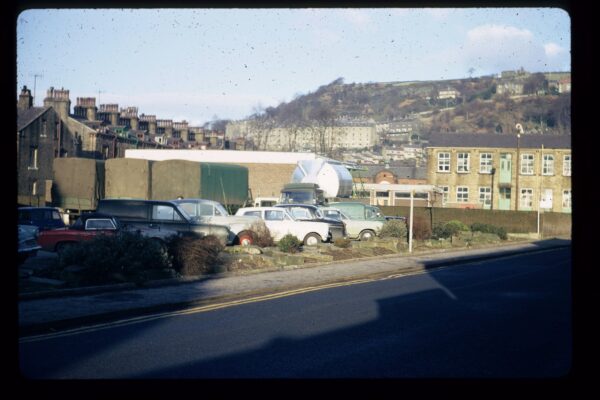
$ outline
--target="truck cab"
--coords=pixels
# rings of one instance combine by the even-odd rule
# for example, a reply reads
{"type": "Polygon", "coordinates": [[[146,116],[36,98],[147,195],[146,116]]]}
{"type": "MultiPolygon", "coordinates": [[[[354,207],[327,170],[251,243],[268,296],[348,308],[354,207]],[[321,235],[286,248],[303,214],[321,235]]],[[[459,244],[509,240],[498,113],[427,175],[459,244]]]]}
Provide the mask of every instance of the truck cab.
{"type": "Polygon", "coordinates": [[[318,184],[312,183],[291,183],[285,185],[281,191],[281,194],[279,204],[299,204],[320,205],[324,205],[327,201],[324,196],[324,191],[320,189],[318,184]]]}

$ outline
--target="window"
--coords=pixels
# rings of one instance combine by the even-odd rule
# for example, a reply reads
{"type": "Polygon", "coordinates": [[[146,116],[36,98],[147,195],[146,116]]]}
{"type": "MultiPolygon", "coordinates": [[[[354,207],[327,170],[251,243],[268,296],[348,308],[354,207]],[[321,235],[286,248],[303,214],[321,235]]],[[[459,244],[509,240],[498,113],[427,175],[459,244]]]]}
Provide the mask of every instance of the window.
{"type": "Polygon", "coordinates": [[[520,171],[521,175],[533,175],[534,173],[534,155],[529,153],[524,153],[526,154],[521,154],[520,171]]]}
{"type": "Polygon", "coordinates": [[[266,211],[265,212],[265,220],[274,221],[283,221],[284,219],[284,213],[283,211],[275,210],[268,210],[266,211]]]}
{"type": "Polygon", "coordinates": [[[450,170],[450,153],[445,152],[443,153],[438,153],[438,167],[437,171],[440,172],[449,172],[450,170]]]}
{"type": "Polygon", "coordinates": [[[490,153],[481,153],[480,156],[480,167],[479,172],[482,173],[491,173],[492,165],[492,154],[490,153]]]}
{"type": "Polygon", "coordinates": [[[462,173],[470,172],[469,171],[469,153],[457,153],[457,172],[462,173]]]}
{"type": "Polygon", "coordinates": [[[262,218],[261,213],[260,211],[245,211],[244,214],[244,216],[252,216],[262,218]]]}
{"type": "Polygon", "coordinates": [[[468,200],[469,195],[468,191],[468,187],[459,186],[458,188],[457,186],[456,197],[456,201],[459,203],[467,203],[469,199],[468,200]]]}
{"type": "Polygon", "coordinates": [[[533,189],[529,188],[525,188],[520,190],[520,200],[519,205],[520,209],[531,209],[533,205],[533,189]]]}
{"type": "Polygon", "coordinates": [[[479,203],[483,205],[484,207],[487,206],[491,206],[491,187],[480,187],[479,190],[479,203]]]}
{"type": "Polygon", "coordinates": [[[47,137],[47,123],[46,119],[42,119],[42,131],[40,137],[47,137]]]}
{"type": "Polygon", "coordinates": [[[387,198],[389,197],[389,193],[386,191],[376,191],[376,197],[379,198],[387,198]]]}
{"type": "Polygon", "coordinates": [[[563,160],[563,176],[571,176],[571,156],[570,154],[568,155],[564,155],[563,160]]]}
{"type": "Polygon", "coordinates": [[[444,205],[448,203],[449,199],[449,187],[447,186],[443,186],[441,187],[442,193],[442,204],[444,205]]]}
{"type": "Polygon", "coordinates": [[[182,219],[173,207],[162,205],[155,205],[152,209],[152,218],[157,220],[172,221],[178,221],[182,220],[182,219]]]}
{"type": "Polygon", "coordinates": [[[549,154],[544,154],[543,157],[542,174],[545,175],[553,175],[554,173],[554,156],[549,154]]]}
{"type": "Polygon", "coordinates": [[[37,195],[37,183],[35,180],[32,184],[32,195],[35,196],[37,195]]]}
{"type": "Polygon", "coordinates": [[[542,192],[542,198],[540,202],[540,208],[547,209],[552,209],[553,207],[553,190],[550,188],[544,188],[542,192]]]}
{"type": "Polygon", "coordinates": [[[31,148],[30,146],[29,163],[29,169],[37,169],[38,167],[38,149],[36,146],[32,146],[31,148]]]}
{"type": "Polygon", "coordinates": [[[570,210],[572,206],[572,200],[571,193],[571,189],[566,189],[568,190],[563,190],[562,195],[562,208],[570,210]]]}
{"type": "Polygon", "coordinates": [[[116,230],[116,227],[112,221],[108,219],[88,219],[86,222],[86,229],[89,230],[116,230]]]}

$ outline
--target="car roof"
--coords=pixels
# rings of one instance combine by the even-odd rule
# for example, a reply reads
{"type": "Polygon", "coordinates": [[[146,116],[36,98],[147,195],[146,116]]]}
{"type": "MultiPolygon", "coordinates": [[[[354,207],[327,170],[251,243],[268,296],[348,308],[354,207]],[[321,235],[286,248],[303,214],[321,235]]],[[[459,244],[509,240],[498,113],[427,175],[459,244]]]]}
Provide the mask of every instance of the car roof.
{"type": "Polygon", "coordinates": [[[90,219],[98,218],[113,219],[118,219],[115,216],[103,213],[92,212],[90,213],[84,213],[78,218],[84,221],[90,219]]]}
{"type": "Polygon", "coordinates": [[[219,202],[207,199],[193,198],[183,198],[185,199],[180,199],[168,200],[176,203],[185,202],[190,202],[203,203],[220,204],[219,202]]]}
{"type": "Polygon", "coordinates": [[[283,204],[279,204],[272,206],[275,207],[281,208],[290,207],[300,207],[317,209],[318,207],[314,205],[306,204],[288,203],[290,204],[287,203],[283,204]]]}

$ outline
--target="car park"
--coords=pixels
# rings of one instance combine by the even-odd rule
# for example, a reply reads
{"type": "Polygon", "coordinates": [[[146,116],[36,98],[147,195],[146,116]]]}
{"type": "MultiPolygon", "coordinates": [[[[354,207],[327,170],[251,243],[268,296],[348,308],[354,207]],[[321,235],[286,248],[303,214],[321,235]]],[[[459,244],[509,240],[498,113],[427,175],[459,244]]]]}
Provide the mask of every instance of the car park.
{"type": "Polygon", "coordinates": [[[385,222],[385,219],[358,219],[352,218],[342,211],[333,207],[322,207],[321,210],[326,217],[340,220],[345,224],[346,232],[349,239],[368,240],[378,235],[385,222]]]}
{"type": "Polygon", "coordinates": [[[226,209],[218,202],[210,200],[193,198],[183,199],[172,200],[172,202],[180,206],[193,220],[201,223],[222,225],[227,226],[234,236],[231,240],[233,244],[246,245],[252,245],[254,236],[252,230],[252,225],[261,219],[253,216],[242,216],[230,215],[226,209]]]}
{"type": "Polygon", "coordinates": [[[37,239],[39,232],[38,226],[28,225],[17,225],[18,235],[18,247],[17,251],[18,257],[18,263],[22,264],[27,258],[35,256],[40,249],[41,251],[41,246],[37,243],[37,239]]]}
{"type": "Polygon", "coordinates": [[[239,216],[256,216],[262,219],[269,230],[275,241],[281,240],[285,235],[290,234],[294,235],[306,245],[312,246],[322,242],[332,241],[329,230],[329,224],[325,222],[309,221],[300,220],[293,217],[285,208],[271,207],[248,207],[246,208],[240,208],[235,214],[239,216]]]}
{"type": "Polygon", "coordinates": [[[30,225],[37,226],[40,231],[51,229],[63,228],[66,226],[64,222],[61,214],[58,208],[50,207],[18,207],[18,225],[30,225]]]}
{"type": "Polygon", "coordinates": [[[169,231],[175,231],[182,235],[191,235],[201,238],[210,235],[214,235],[224,244],[233,244],[236,235],[226,226],[200,222],[190,216],[177,204],[171,201],[116,199],[104,199],[99,201],[97,211],[117,217],[123,228],[129,230],[136,229],[144,231],[151,230],[159,231],[164,230],[169,231]]]}
{"type": "Polygon", "coordinates": [[[346,231],[344,223],[342,221],[325,217],[317,206],[305,204],[279,204],[274,207],[287,209],[294,218],[305,221],[312,221],[328,223],[331,240],[334,240],[346,237],[346,231]]]}

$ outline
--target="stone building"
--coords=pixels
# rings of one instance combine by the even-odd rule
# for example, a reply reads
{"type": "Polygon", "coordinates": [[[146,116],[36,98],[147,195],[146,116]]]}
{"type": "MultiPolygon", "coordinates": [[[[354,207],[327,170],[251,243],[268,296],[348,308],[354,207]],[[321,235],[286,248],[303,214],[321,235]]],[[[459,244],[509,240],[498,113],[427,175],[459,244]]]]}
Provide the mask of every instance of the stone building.
{"type": "Polygon", "coordinates": [[[150,139],[146,131],[138,129],[137,108],[132,107],[119,111],[116,104],[102,105],[97,110],[94,97],[78,98],[72,114],[69,90],[50,88],[47,92],[42,107],[34,107],[30,89],[23,86],[17,102],[17,204],[41,206],[51,202],[53,163],[54,158],[69,157],[77,157],[97,159],[106,159],[124,156],[125,148],[153,148],[162,147],[150,139]]]}
{"type": "Polygon", "coordinates": [[[572,201],[571,176],[572,157],[570,136],[539,135],[485,134],[437,134],[430,136],[430,143],[428,147],[427,182],[438,187],[443,193],[442,207],[450,207],[532,211],[537,210],[541,203],[541,210],[570,213],[572,201]]]}

